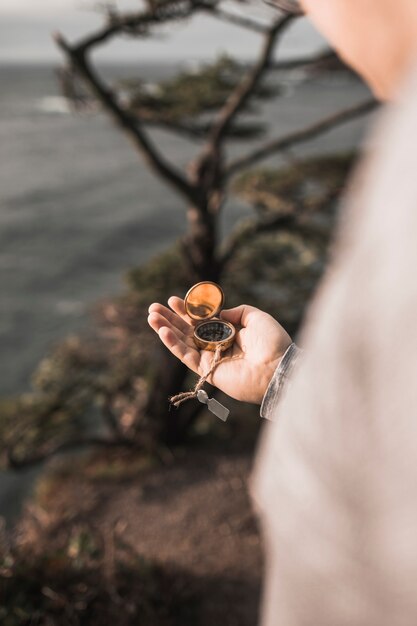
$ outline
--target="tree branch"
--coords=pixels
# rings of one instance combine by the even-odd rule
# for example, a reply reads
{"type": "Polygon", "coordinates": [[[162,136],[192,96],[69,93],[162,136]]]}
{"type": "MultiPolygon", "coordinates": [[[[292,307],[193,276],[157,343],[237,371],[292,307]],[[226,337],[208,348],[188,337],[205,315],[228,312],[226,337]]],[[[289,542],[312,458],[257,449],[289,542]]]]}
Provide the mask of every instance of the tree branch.
{"type": "Polygon", "coordinates": [[[212,146],[216,149],[227,132],[236,115],[244,106],[253,93],[270,63],[276,41],[282,33],[295,17],[290,15],[279,19],[269,30],[264,42],[263,50],[258,61],[255,65],[249,72],[246,78],[241,82],[233,93],[229,97],[214,123],[209,142],[212,146]]]}
{"type": "Polygon", "coordinates": [[[211,6],[210,2],[202,0],[180,0],[169,2],[157,3],[149,10],[120,15],[116,12],[112,12],[108,17],[108,22],[94,33],[79,41],[76,49],[80,52],[85,52],[90,48],[105,43],[113,37],[119,34],[126,34],[131,36],[144,35],[148,34],[149,28],[158,24],[162,24],[168,21],[173,21],[186,18],[196,11],[201,10],[210,10],[211,6]]]}
{"type": "Polygon", "coordinates": [[[270,65],[270,71],[288,70],[300,67],[304,67],[314,65],[318,63],[325,62],[338,57],[333,50],[326,50],[321,52],[316,55],[312,55],[305,57],[291,58],[284,60],[278,61],[270,65]]]}
{"type": "Polygon", "coordinates": [[[231,162],[226,168],[225,176],[229,178],[233,176],[242,169],[245,169],[275,153],[296,145],[302,143],[309,141],[324,133],[364,115],[372,112],[380,105],[375,99],[371,99],[327,117],[305,128],[273,140],[250,152],[246,155],[231,162]]]}
{"type": "Polygon", "coordinates": [[[81,437],[58,445],[52,449],[24,458],[19,458],[13,454],[12,450],[7,451],[8,464],[10,468],[16,470],[30,467],[41,463],[61,453],[67,452],[88,446],[93,446],[109,448],[118,447],[127,447],[132,448],[139,447],[138,442],[127,438],[117,438],[111,439],[96,437],[81,437]]]}
{"type": "MultiPolygon", "coordinates": [[[[201,142],[206,137],[211,125],[210,122],[205,123],[195,124],[189,122],[177,121],[155,117],[154,119],[141,116],[141,122],[144,126],[157,128],[166,130],[180,136],[196,142],[201,142]]],[[[240,126],[234,126],[229,130],[228,139],[231,141],[246,141],[259,136],[265,129],[261,126],[247,124],[240,126]]]]}
{"type": "Polygon", "coordinates": [[[213,6],[205,9],[206,12],[211,14],[217,18],[221,20],[235,25],[261,34],[268,34],[268,28],[261,23],[257,21],[251,19],[238,14],[228,12],[213,6]]]}
{"type": "Polygon", "coordinates": [[[167,162],[157,150],[135,117],[119,105],[112,91],[105,85],[94,71],[87,59],[84,46],[71,47],[61,35],[56,35],[57,43],[67,56],[69,60],[86,81],[95,95],[114,120],[122,129],[140,152],[151,169],[173,187],[189,201],[194,201],[196,192],[193,185],[176,169],[167,162]]]}
{"type": "Polygon", "coordinates": [[[249,218],[241,220],[225,242],[223,243],[221,252],[219,256],[219,262],[222,269],[231,261],[238,249],[243,246],[255,236],[263,232],[280,229],[290,231],[296,230],[298,223],[298,219],[295,213],[287,213],[283,214],[275,215],[260,219],[249,218]]]}
{"type": "Polygon", "coordinates": [[[199,127],[198,125],[180,121],[176,121],[160,118],[153,118],[141,118],[141,123],[149,127],[153,127],[166,130],[194,141],[201,141],[206,135],[207,128],[203,126],[199,127]]]}

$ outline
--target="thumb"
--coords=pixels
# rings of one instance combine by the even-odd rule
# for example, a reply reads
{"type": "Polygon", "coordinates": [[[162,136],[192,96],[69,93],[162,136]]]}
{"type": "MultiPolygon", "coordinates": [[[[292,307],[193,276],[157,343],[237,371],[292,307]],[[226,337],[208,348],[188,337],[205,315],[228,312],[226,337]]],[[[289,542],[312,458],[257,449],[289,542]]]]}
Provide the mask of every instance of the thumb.
{"type": "Polygon", "coordinates": [[[243,327],[247,325],[251,315],[259,310],[251,306],[242,304],[237,307],[231,309],[223,310],[220,315],[221,319],[229,322],[235,325],[239,325],[243,327]]]}

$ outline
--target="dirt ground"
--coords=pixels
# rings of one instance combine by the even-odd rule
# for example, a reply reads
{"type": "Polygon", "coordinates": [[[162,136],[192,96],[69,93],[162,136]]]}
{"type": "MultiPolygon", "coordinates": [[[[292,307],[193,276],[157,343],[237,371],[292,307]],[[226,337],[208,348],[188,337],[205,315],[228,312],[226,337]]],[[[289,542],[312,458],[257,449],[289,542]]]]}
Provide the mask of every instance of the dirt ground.
{"type": "MultiPolygon", "coordinates": [[[[35,622],[41,624],[109,624],[97,608],[97,603],[113,607],[111,587],[106,582],[117,579],[119,554],[128,552],[131,581],[131,591],[122,591],[113,581],[122,610],[111,618],[114,624],[205,626],[253,626],[257,625],[262,569],[260,538],[250,503],[247,486],[253,455],[252,449],[230,450],[227,445],[212,445],[179,452],[166,465],[150,464],[128,456],[98,456],[85,462],[76,472],[68,459],[39,483],[35,500],[27,508],[17,527],[15,540],[25,554],[39,554],[44,574],[52,561],[45,561],[45,553],[65,555],[65,568],[72,571],[70,581],[52,575],[43,581],[39,591],[54,605],[55,615],[59,615],[59,603],[80,606],[80,610],[73,609],[75,619],[35,622]],[[132,574],[132,553],[137,563],[148,564],[140,572],[152,571],[151,584],[137,592],[145,596],[149,592],[152,598],[145,607],[135,602],[136,574],[132,574]],[[105,593],[87,594],[76,601],[68,590],[75,582],[89,588],[91,571],[96,582],[103,577],[105,593]],[[101,556],[91,570],[98,542],[101,556]],[[123,612],[129,601],[131,620],[123,612]],[[74,574],[74,563],[80,564],[74,574]]],[[[32,623],[24,621],[6,622],[14,625],[32,623]]],[[[18,586],[16,570],[9,577],[9,584],[14,575],[18,586]]],[[[51,564],[56,568],[56,555],[51,564]]]]}

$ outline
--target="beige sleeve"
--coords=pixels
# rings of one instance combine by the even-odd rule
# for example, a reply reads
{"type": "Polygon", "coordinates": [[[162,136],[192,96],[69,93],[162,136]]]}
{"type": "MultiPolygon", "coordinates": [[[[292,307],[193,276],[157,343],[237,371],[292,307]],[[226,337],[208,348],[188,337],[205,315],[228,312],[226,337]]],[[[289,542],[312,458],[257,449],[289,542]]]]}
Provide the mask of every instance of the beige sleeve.
{"type": "Polygon", "coordinates": [[[286,388],[290,384],[296,364],[299,360],[301,351],[293,342],[288,348],[281,359],[270,381],[262,401],[260,409],[260,416],[266,419],[273,420],[277,414],[279,402],[284,395],[286,388]]]}
{"type": "Polygon", "coordinates": [[[300,343],[304,353],[288,392],[279,405],[275,423],[266,424],[252,480],[252,492],[265,538],[266,575],[262,613],[262,626],[415,626],[417,622],[417,173],[414,154],[417,146],[417,80],[412,81],[400,104],[385,113],[372,142],[378,152],[363,166],[350,195],[349,206],[341,224],[334,259],[310,311],[300,343]]]}

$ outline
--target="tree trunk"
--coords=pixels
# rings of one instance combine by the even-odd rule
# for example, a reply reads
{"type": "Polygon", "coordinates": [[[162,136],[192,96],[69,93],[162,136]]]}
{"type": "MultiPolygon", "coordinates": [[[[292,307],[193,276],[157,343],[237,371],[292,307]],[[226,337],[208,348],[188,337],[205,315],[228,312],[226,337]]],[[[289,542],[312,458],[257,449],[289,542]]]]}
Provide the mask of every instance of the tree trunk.
{"type": "MultiPolygon", "coordinates": [[[[188,427],[193,421],[197,408],[194,401],[184,404],[177,409],[169,405],[169,398],[184,390],[188,371],[186,367],[168,352],[165,348],[161,348],[161,353],[158,368],[148,401],[147,414],[151,419],[155,420],[157,437],[168,444],[177,444],[182,442],[186,436],[188,427]]],[[[183,241],[183,249],[190,275],[190,284],[204,280],[219,281],[221,273],[220,265],[216,257],[217,247],[217,233],[218,211],[211,210],[203,202],[201,206],[190,206],[187,211],[188,225],[188,231],[183,241]]]]}
{"type": "Polygon", "coordinates": [[[146,411],[146,415],[151,423],[151,428],[155,435],[156,440],[161,441],[169,445],[174,445],[180,443],[183,439],[185,435],[183,425],[185,419],[183,408],[176,409],[170,405],[169,398],[181,391],[184,387],[188,369],[163,346],[160,346],[160,351],[157,370],[150,392],[146,411]]]}
{"type": "Polygon", "coordinates": [[[216,257],[217,241],[217,215],[212,212],[206,207],[189,206],[187,210],[187,216],[189,227],[188,232],[183,240],[184,255],[190,272],[190,277],[194,283],[204,280],[218,281],[220,277],[220,269],[218,261],[216,257]]]}

